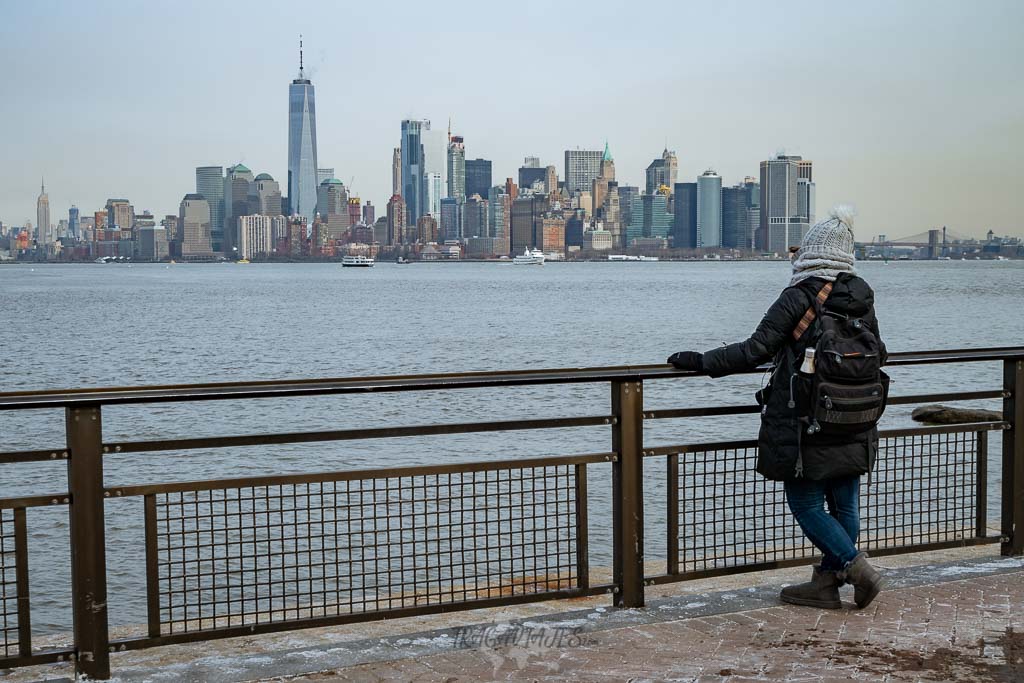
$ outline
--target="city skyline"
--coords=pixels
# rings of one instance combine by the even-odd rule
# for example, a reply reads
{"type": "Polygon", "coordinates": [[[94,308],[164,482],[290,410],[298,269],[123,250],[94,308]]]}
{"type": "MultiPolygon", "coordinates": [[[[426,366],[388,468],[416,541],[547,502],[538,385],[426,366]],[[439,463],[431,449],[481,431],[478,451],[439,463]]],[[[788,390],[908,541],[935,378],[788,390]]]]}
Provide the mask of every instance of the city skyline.
{"type": "MultiPolygon", "coordinates": [[[[248,67],[227,55],[212,95],[203,91],[202,106],[154,107],[186,82],[195,57],[168,45],[168,54],[147,54],[131,65],[120,51],[105,55],[56,49],[38,61],[17,50],[27,40],[46,36],[59,46],[98,22],[153,22],[151,40],[178,28],[197,6],[185,4],[181,16],[169,17],[159,7],[114,15],[100,7],[62,11],[44,23],[45,6],[12,8],[0,50],[16,68],[0,90],[7,102],[37,102],[40,107],[9,107],[8,163],[0,169],[0,220],[15,226],[33,218],[34,178],[46,175],[52,217],[64,217],[72,204],[87,211],[118,195],[159,215],[173,212],[199,166],[241,163],[286,180],[284,83],[294,78],[296,38],[304,32],[311,79],[319,86],[319,162],[335,166],[353,193],[384,207],[390,194],[392,152],[400,119],[454,120],[453,132],[464,139],[466,159],[491,159],[495,185],[515,175],[525,155],[560,168],[564,150],[593,149],[610,139],[622,183],[644,187],[644,170],[664,147],[677,151],[679,180],[694,180],[705,168],[715,168],[727,186],[757,174],[757,164],[780,149],[816,160],[819,212],[840,200],[852,201],[859,209],[858,236],[912,234],[944,224],[972,236],[1021,232],[1012,204],[1014,152],[1022,138],[1020,77],[1006,58],[1021,53],[1007,30],[1023,12],[1010,3],[995,4],[984,19],[955,5],[909,4],[905,7],[860,11],[818,8],[791,18],[795,35],[822,36],[813,64],[771,54],[771,42],[736,46],[738,54],[701,53],[697,46],[712,38],[694,35],[695,43],[667,48],[666,59],[678,67],[659,84],[647,73],[615,86],[646,100],[624,112],[614,101],[585,108],[576,93],[598,92],[628,59],[602,77],[574,74],[574,86],[563,95],[555,82],[550,95],[510,107],[483,92],[491,92],[484,81],[458,84],[439,62],[436,77],[392,97],[386,92],[388,60],[357,60],[358,34],[346,50],[314,27],[267,6],[261,19],[242,22],[280,37],[263,51],[245,51],[248,67]],[[132,87],[100,117],[91,100],[120,69],[146,79],[133,85],[156,95],[142,99],[132,87]],[[758,104],[758,94],[799,84],[806,86],[789,97],[790,115],[758,104]],[[729,92],[750,82],[743,115],[735,114],[729,92]],[[714,80],[685,65],[711,59],[714,80]],[[872,48],[857,36],[873,21],[872,48]],[[998,88],[980,87],[978,71],[984,72],[998,88]],[[689,92],[686,103],[660,93],[689,92]],[[374,96],[361,104],[351,96],[358,91],[374,96]]],[[[533,26],[539,9],[529,6],[498,28],[480,25],[476,33],[458,36],[462,48],[501,38],[494,48],[496,59],[520,29],[533,26]]],[[[607,40],[609,12],[599,7],[588,13],[577,7],[559,8],[551,21],[578,25],[597,40],[607,40]]],[[[727,19],[749,32],[764,12],[751,4],[717,10],[688,8],[714,27],[727,19]]],[[[203,36],[228,28],[225,12],[217,8],[196,32],[203,36]]],[[[566,52],[539,26],[538,54],[556,58],[566,52]]],[[[363,8],[349,18],[370,28],[385,17],[363,8]]],[[[455,47],[441,25],[433,24],[442,54],[455,47]]],[[[511,88],[530,81],[513,68],[502,76],[511,88]]],[[[628,30],[615,45],[633,48],[641,41],[628,30]]],[[[397,51],[404,57],[420,45],[417,39],[397,51]]],[[[710,30],[714,40],[733,40],[724,33],[710,30]]]]}

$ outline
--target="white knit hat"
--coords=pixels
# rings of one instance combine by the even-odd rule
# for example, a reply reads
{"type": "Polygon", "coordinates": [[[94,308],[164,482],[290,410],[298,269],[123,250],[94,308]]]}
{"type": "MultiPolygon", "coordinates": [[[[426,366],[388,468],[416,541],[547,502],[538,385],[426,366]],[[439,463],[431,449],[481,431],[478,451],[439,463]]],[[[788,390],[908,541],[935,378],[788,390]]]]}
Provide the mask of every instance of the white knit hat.
{"type": "Polygon", "coordinates": [[[815,224],[804,237],[800,248],[793,262],[793,277],[790,284],[794,285],[803,280],[812,277],[817,277],[833,282],[840,272],[849,272],[855,274],[854,236],[852,231],[854,212],[853,206],[839,205],[830,210],[829,217],[815,224]]]}

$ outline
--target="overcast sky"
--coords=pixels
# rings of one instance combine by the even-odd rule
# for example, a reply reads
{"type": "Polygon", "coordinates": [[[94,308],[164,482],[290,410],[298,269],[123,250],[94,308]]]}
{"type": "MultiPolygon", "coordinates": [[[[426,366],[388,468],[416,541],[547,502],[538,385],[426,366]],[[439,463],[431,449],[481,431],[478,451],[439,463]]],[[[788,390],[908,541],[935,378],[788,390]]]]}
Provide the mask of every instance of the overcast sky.
{"type": "Polygon", "coordinates": [[[782,149],[813,160],[819,216],[834,202],[851,201],[859,208],[858,236],[905,236],[944,224],[963,234],[1024,233],[1018,199],[1024,162],[1024,2],[699,2],[373,2],[70,2],[0,0],[0,222],[17,225],[34,219],[40,178],[45,175],[54,223],[75,203],[86,214],[102,207],[108,197],[125,197],[156,214],[175,213],[182,195],[194,189],[194,166],[243,162],[255,172],[267,172],[286,184],[287,85],[297,72],[297,35],[304,34],[307,67],[316,88],[319,163],[382,209],[390,193],[390,165],[402,118],[426,118],[443,131],[450,115],[466,141],[467,157],[493,159],[495,183],[513,175],[527,154],[562,169],[564,149],[611,147],[620,181],[643,186],[643,169],[666,145],[678,153],[681,180],[714,167],[730,185],[758,172],[759,161],[782,149]]]}

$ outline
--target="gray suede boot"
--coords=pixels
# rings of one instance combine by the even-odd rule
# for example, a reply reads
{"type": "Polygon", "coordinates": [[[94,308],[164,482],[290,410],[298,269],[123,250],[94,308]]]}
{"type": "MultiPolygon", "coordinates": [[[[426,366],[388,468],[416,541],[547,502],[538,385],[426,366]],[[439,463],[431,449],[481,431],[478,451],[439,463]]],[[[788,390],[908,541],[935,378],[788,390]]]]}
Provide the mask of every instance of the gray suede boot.
{"type": "Polygon", "coordinates": [[[844,582],[841,572],[822,570],[820,565],[814,565],[812,578],[810,582],[786,587],[782,589],[780,597],[783,602],[791,604],[828,609],[839,609],[842,605],[839,593],[839,588],[844,582]]]}
{"type": "Polygon", "coordinates": [[[860,552],[847,567],[844,573],[845,581],[855,586],[855,602],[858,608],[862,609],[868,606],[880,592],[883,585],[883,579],[877,570],[868,563],[866,553],[860,552]]]}

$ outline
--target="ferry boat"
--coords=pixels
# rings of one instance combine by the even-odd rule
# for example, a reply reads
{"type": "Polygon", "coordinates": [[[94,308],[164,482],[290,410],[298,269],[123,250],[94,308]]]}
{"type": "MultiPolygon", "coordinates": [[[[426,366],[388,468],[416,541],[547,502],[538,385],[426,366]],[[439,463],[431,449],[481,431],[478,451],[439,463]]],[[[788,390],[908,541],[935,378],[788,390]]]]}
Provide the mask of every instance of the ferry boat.
{"type": "Polygon", "coordinates": [[[343,257],[342,264],[343,267],[372,267],[374,264],[374,259],[361,255],[347,255],[343,257]]]}
{"type": "Polygon", "coordinates": [[[543,265],[545,261],[545,255],[541,250],[537,249],[531,250],[527,248],[522,255],[518,255],[514,257],[513,264],[518,265],[543,265]]]}

